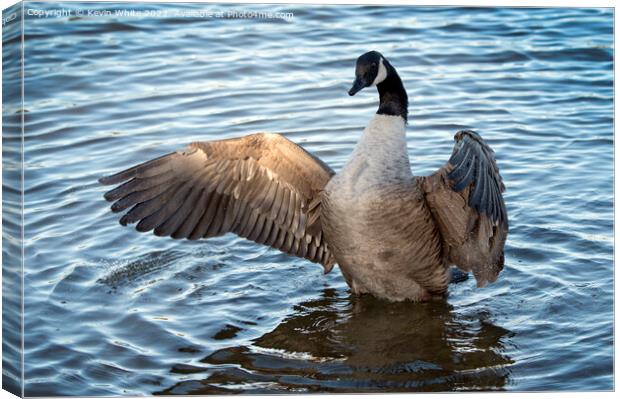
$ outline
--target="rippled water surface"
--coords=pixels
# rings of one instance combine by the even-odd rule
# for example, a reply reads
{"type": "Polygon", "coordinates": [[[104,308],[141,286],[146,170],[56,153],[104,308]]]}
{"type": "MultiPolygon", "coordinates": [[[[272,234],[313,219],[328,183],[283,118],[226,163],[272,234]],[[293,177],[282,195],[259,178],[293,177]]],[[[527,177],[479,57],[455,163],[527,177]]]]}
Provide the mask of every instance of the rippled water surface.
{"type": "MultiPolygon", "coordinates": [[[[116,395],[311,392],[353,392],[485,390],[609,390],[613,388],[613,46],[613,12],[609,9],[509,9],[275,5],[229,6],[197,4],[26,4],[30,9],[158,10],[169,15],[150,17],[87,16],[29,17],[26,22],[25,101],[25,286],[25,374],[27,395],[116,395]],[[450,287],[450,297],[444,303],[394,304],[352,296],[337,269],[324,276],[321,267],[228,235],[200,243],[160,238],[121,227],[101,196],[107,190],[96,182],[99,177],[179,148],[192,141],[232,137],[259,131],[281,132],[339,170],[377,107],[377,94],[369,89],[352,98],[347,95],[356,57],[372,48],[381,51],[397,68],[411,97],[408,146],[415,174],[429,174],[449,158],[456,130],[473,127],[494,147],[507,188],[505,195],[512,228],[506,247],[506,266],[496,283],[478,290],[473,279],[450,287]],[[290,11],[294,18],[265,20],[174,16],[176,10],[290,11]]],[[[15,128],[20,110],[6,105],[2,111],[15,128]]],[[[5,40],[5,52],[20,44],[17,40],[5,40]]]]}

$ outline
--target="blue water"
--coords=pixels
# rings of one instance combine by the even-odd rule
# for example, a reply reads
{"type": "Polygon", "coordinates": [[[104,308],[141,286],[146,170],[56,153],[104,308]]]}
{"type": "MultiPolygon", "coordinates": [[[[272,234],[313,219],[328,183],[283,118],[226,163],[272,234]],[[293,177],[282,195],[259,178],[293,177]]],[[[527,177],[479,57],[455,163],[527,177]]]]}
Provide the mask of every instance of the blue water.
{"type": "MultiPolygon", "coordinates": [[[[27,18],[25,26],[25,373],[26,395],[126,395],[222,393],[449,391],[460,390],[612,390],[613,386],[613,17],[612,9],[444,8],[346,6],[68,3],[26,3],[27,10],[71,9],[72,15],[27,18]],[[190,141],[220,139],[261,131],[279,132],[308,149],[339,171],[377,106],[377,95],[371,89],[349,98],[355,58],[372,48],[383,53],[399,71],[411,99],[408,146],[415,175],[431,174],[449,158],[456,130],[469,127],[481,133],[494,149],[507,189],[505,197],[512,226],[506,246],[506,266],[496,283],[477,290],[474,279],[452,286],[446,302],[422,304],[394,304],[352,296],[337,269],[325,276],[319,266],[231,236],[199,242],[174,241],[122,228],[102,197],[107,188],[97,184],[97,178],[182,147],[190,141]],[[233,10],[293,12],[292,18],[269,20],[175,16],[178,10],[233,10]],[[78,16],[75,10],[159,10],[161,16],[78,16]]],[[[15,129],[20,109],[8,105],[2,111],[15,129]]],[[[3,246],[4,259],[15,259],[12,246],[3,246]]],[[[5,52],[20,44],[5,40],[5,52]]]]}

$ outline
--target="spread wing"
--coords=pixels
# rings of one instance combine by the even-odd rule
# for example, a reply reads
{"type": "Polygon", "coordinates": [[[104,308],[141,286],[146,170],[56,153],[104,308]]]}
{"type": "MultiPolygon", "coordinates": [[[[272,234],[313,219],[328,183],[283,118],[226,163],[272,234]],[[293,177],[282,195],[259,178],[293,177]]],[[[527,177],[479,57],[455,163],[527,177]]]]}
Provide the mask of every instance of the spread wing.
{"type": "Polygon", "coordinates": [[[328,166],[299,146],[278,134],[262,133],[234,139],[192,143],[183,150],[160,157],[99,180],[104,185],[121,184],[105,194],[105,200],[114,201],[112,212],[123,212],[129,209],[120,219],[122,226],[137,222],[136,229],[142,232],[153,230],[156,235],[193,240],[217,236],[230,232],[295,256],[302,257],[323,265],[327,273],[335,262],[323,238],[320,217],[321,212],[320,193],[334,173],[328,166]]]}
{"type": "Polygon", "coordinates": [[[432,175],[424,178],[424,189],[427,201],[442,236],[444,255],[450,264],[454,264],[466,271],[473,271],[479,286],[495,281],[504,264],[504,245],[508,231],[508,219],[502,193],[505,189],[492,150],[478,134],[472,131],[465,130],[457,133],[454,138],[455,144],[452,155],[448,162],[432,175]]]}

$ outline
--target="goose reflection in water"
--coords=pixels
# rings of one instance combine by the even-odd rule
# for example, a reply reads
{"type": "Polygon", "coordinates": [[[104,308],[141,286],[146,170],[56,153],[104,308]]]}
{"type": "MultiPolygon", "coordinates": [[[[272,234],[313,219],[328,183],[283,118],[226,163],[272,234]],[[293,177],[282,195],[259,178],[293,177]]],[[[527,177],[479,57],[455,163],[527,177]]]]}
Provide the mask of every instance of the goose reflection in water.
{"type": "Polygon", "coordinates": [[[450,305],[444,302],[430,303],[387,303],[371,297],[339,296],[337,290],[325,289],[321,298],[294,306],[295,313],[286,319],[272,331],[254,340],[253,345],[230,347],[216,351],[200,361],[205,367],[191,367],[175,366],[172,371],[196,375],[197,379],[187,379],[159,393],[168,394],[264,393],[284,391],[303,392],[388,392],[411,391],[500,390],[509,382],[509,366],[514,363],[505,352],[513,333],[490,322],[488,315],[483,312],[472,314],[456,313],[450,305]]]}

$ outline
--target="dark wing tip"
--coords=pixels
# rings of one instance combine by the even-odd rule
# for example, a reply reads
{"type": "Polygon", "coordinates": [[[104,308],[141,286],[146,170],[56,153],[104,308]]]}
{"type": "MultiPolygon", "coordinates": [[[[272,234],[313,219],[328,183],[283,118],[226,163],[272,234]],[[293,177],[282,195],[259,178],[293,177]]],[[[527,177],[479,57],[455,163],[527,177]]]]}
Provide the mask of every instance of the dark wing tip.
{"type": "MultiPolygon", "coordinates": [[[[98,182],[103,185],[109,185],[118,184],[135,177],[147,170],[155,171],[169,162],[171,156],[177,154],[177,152],[173,152],[153,159],[119,172],[112,175],[102,177],[98,179],[98,182]]],[[[194,151],[196,150],[191,148],[186,151],[194,151]]]]}
{"type": "Polygon", "coordinates": [[[465,130],[460,130],[455,134],[454,139],[456,142],[463,140],[463,139],[468,137],[474,140],[483,146],[487,146],[486,142],[484,140],[480,134],[473,130],[467,129],[463,129],[465,130]]]}
{"type": "MultiPolygon", "coordinates": [[[[110,202],[115,200],[115,196],[113,195],[113,191],[109,191],[104,194],[104,199],[109,202],[110,202]]],[[[106,183],[102,183],[100,184],[104,184],[106,183]]]]}
{"type": "Polygon", "coordinates": [[[122,171],[112,175],[102,177],[98,179],[98,182],[103,185],[110,185],[119,184],[134,177],[136,172],[136,168],[143,165],[139,165],[122,171]]]}
{"type": "Polygon", "coordinates": [[[109,185],[116,184],[115,178],[114,180],[115,175],[111,175],[109,176],[105,176],[98,179],[98,183],[102,184],[103,185],[109,185]]]}
{"type": "Polygon", "coordinates": [[[505,206],[501,195],[503,184],[492,150],[479,134],[471,130],[461,130],[455,134],[455,149],[448,163],[454,168],[447,173],[452,191],[459,192],[470,186],[468,206],[480,213],[485,214],[495,222],[500,224],[504,223],[506,216],[505,206]]]}

